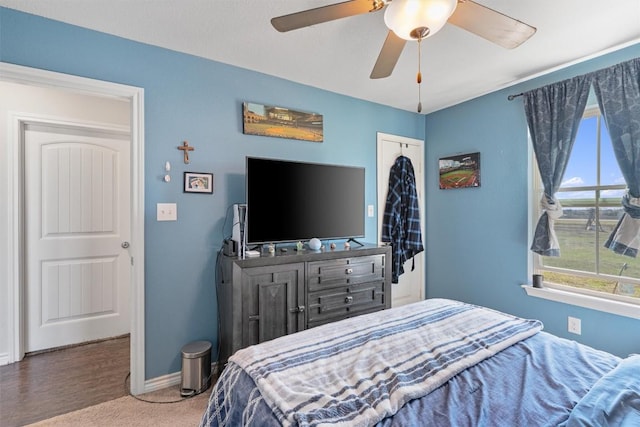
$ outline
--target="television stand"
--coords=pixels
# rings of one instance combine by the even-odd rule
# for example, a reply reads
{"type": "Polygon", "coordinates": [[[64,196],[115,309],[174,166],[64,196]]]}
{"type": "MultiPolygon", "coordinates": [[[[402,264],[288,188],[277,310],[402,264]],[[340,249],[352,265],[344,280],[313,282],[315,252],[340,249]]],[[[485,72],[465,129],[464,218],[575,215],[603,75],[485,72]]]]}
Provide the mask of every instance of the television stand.
{"type": "Polygon", "coordinates": [[[358,244],[360,246],[364,246],[364,244],[353,238],[350,238],[346,241],[350,243],[351,242],[358,244]]]}
{"type": "Polygon", "coordinates": [[[220,320],[218,360],[222,366],[234,352],[247,346],[328,323],[355,316],[390,308],[392,299],[391,276],[392,255],[390,246],[365,245],[343,250],[339,249],[319,251],[278,251],[244,259],[225,255],[221,257],[221,269],[218,274],[217,295],[220,320]]]}

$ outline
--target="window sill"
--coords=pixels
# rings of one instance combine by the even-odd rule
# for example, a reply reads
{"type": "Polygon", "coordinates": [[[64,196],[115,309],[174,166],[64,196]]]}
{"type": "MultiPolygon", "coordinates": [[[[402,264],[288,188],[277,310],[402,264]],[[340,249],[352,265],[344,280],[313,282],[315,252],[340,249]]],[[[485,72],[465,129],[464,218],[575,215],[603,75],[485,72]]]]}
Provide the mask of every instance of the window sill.
{"type": "Polygon", "coordinates": [[[530,285],[521,285],[529,297],[530,296],[535,297],[601,311],[631,318],[640,319],[640,306],[624,302],[610,300],[593,296],[580,294],[547,287],[539,288],[535,288],[530,285]]]}

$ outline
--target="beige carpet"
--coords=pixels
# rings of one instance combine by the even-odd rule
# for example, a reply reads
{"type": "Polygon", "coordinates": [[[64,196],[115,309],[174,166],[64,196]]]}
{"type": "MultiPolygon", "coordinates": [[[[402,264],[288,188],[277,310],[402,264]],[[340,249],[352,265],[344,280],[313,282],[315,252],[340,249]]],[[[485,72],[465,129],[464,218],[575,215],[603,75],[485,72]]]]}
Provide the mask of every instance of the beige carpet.
{"type": "Polygon", "coordinates": [[[180,395],[180,389],[171,387],[151,393],[144,394],[138,397],[155,402],[181,401],[177,403],[149,403],[141,401],[131,396],[127,396],[32,424],[29,427],[56,427],[60,426],[69,427],[77,427],[143,426],[172,426],[198,426],[206,408],[212,388],[196,396],[183,400],[180,395]]]}

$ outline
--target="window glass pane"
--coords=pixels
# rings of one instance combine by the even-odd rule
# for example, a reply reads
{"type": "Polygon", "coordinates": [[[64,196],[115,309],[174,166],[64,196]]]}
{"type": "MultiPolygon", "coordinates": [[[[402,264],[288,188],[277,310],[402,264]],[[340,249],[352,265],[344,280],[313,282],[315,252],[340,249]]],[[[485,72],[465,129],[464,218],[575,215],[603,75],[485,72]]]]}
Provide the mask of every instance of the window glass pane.
{"type": "MultiPolygon", "coordinates": [[[[600,185],[624,185],[625,183],[622,173],[616,159],[611,142],[610,137],[604,124],[604,120],[602,120],[601,133],[601,168],[600,185]]],[[[625,191],[622,190],[617,190],[617,193],[621,198],[625,191]]],[[[610,195],[606,197],[611,197],[610,195]]]]}
{"type": "Polygon", "coordinates": [[[640,297],[640,285],[626,282],[622,279],[622,280],[616,282],[613,293],[619,295],[629,296],[634,297],[640,297]]]}
{"type": "Polygon", "coordinates": [[[561,257],[542,257],[542,265],[592,272],[596,273],[596,249],[597,227],[595,211],[595,191],[582,191],[580,192],[560,192],[556,195],[563,207],[563,216],[555,222],[555,230],[560,247],[561,257]]]}
{"type": "Polygon", "coordinates": [[[601,236],[600,239],[601,243],[598,247],[600,260],[599,265],[601,274],[607,274],[627,277],[640,278],[640,259],[626,256],[618,254],[604,247],[604,244],[617,224],[623,213],[622,207],[600,207],[599,226],[601,236]]]}
{"type": "Polygon", "coordinates": [[[565,285],[577,288],[609,293],[613,293],[617,283],[615,280],[599,278],[590,278],[555,272],[544,272],[544,278],[545,282],[548,282],[565,285]]]}
{"type": "Polygon", "coordinates": [[[582,120],[575,140],[567,167],[564,174],[561,186],[564,187],[589,186],[597,185],[597,170],[596,166],[597,162],[597,116],[593,116],[582,120]]]}
{"type": "Polygon", "coordinates": [[[599,202],[599,206],[604,207],[621,208],[622,198],[626,192],[626,188],[624,189],[604,189],[600,192],[601,196],[599,202]]]}
{"type": "Polygon", "coordinates": [[[559,284],[576,288],[624,296],[640,298],[640,285],[625,282],[624,279],[619,280],[595,277],[587,277],[548,271],[544,271],[544,282],[559,284]]]}

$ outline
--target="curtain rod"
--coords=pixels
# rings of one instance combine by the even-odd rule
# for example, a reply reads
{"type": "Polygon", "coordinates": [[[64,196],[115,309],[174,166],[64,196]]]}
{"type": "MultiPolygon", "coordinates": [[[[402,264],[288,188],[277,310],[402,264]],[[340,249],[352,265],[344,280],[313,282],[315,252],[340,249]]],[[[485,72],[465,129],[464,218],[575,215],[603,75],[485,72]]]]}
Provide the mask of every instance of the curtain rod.
{"type": "MultiPolygon", "coordinates": [[[[640,60],[640,58],[635,58],[633,59],[621,62],[612,66],[606,68],[611,68],[620,65],[620,64],[629,63],[640,60]]],[[[514,100],[516,98],[524,95],[524,93],[517,93],[519,94],[514,94],[508,95],[507,99],[510,101],[514,100]]],[[[592,71],[594,72],[584,74],[585,76],[589,74],[594,74],[599,71],[592,71]]],[[[566,79],[569,80],[571,79],[566,79]]]]}

